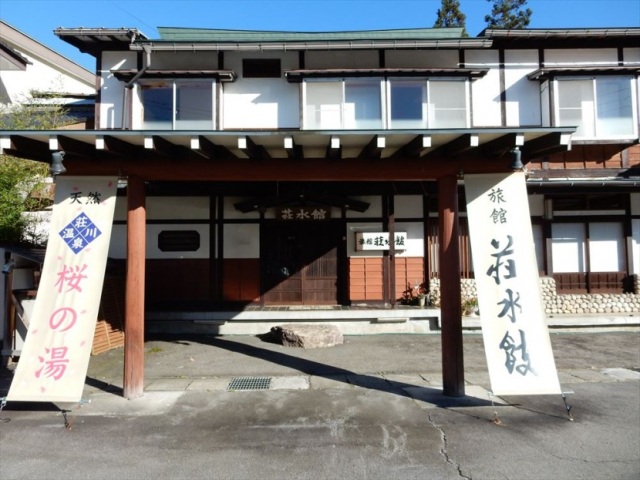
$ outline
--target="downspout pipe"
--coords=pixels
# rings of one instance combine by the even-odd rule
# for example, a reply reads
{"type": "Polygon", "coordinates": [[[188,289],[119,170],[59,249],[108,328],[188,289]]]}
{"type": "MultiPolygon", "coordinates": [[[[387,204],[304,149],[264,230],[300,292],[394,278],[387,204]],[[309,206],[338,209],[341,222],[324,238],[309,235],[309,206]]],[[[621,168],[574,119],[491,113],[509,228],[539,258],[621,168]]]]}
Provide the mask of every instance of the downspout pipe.
{"type": "Polygon", "coordinates": [[[130,81],[125,84],[122,113],[122,129],[130,129],[131,125],[127,125],[127,120],[129,117],[128,106],[131,102],[131,92],[135,84],[145,73],[151,65],[151,47],[148,45],[143,45],[142,48],[145,54],[143,58],[143,66],[130,81]]]}

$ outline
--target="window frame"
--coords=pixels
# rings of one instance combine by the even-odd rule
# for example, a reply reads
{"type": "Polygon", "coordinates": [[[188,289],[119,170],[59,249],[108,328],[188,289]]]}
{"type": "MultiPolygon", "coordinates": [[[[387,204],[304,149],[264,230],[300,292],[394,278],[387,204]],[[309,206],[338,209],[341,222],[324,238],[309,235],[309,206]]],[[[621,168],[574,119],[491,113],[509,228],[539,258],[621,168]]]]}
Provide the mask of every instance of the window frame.
{"type": "Polygon", "coordinates": [[[179,78],[159,79],[146,79],[138,81],[139,120],[139,124],[141,129],[176,131],[185,130],[215,130],[217,127],[217,86],[218,82],[215,78],[195,78],[183,79],[179,78]],[[188,120],[182,120],[178,118],[180,109],[178,92],[181,87],[187,86],[190,84],[210,84],[211,106],[210,110],[211,114],[210,123],[207,128],[180,128],[180,122],[188,120]],[[162,127],[147,125],[145,118],[145,112],[144,91],[151,88],[155,85],[159,86],[155,88],[166,88],[171,90],[171,121],[166,123],[167,127],[162,127]]]}
{"type": "MultiPolygon", "coordinates": [[[[589,120],[590,118],[589,132],[578,134],[578,131],[572,135],[575,140],[617,140],[634,139],[638,137],[638,111],[637,88],[637,79],[631,75],[599,75],[568,75],[556,76],[551,80],[553,88],[553,125],[558,126],[575,126],[579,127],[582,125],[564,125],[560,118],[561,106],[561,86],[562,82],[570,81],[579,82],[590,82],[591,86],[592,100],[592,104],[589,120]],[[615,135],[607,134],[603,134],[601,124],[607,120],[598,117],[598,108],[599,104],[598,89],[598,80],[612,79],[627,80],[630,94],[630,105],[631,115],[630,120],[632,129],[631,133],[627,133],[615,135]]],[[[583,105],[580,109],[582,119],[585,117],[583,105]]]]}
{"type": "Polygon", "coordinates": [[[309,78],[303,79],[301,83],[302,109],[302,130],[322,130],[329,129],[360,130],[361,128],[346,128],[345,111],[346,90],[349,82],[379,81],[381,93],[380,100],[381,119],[379,128],[362,128],[364,130],[393,130],[470,128],[471,120],[470,79],[466,77],[403,77],[389,76],[391,77],[335,77],[309,78]],[[453,126],[438,126],[433,115],[433,102],[430,102],[430,95],[431,87],[436,83],[458,83],[462,85],[464,90],[464,124],[453,126]],[[310,114],[308,99],[308,85],[319,83],[335,84],[336,88],[340,88],[342,98],[339,113],[340,117],[339,126],[327,127],[318,126],[320,121],[309,122],[310,114]],[[405,126],[393,125],[401,120],[393,120],[392,89],[393,82],[399,84],[403,82],[410,83],[415,85],[422,84],[422,118],[415,120],[414,124],[405,126]]]}
{"type": "MultiPolygon", "coordinates": [[[[386,119],[385,98],[385,79],[382,77],[334,77],[332,78],[310,78],[302,81],[302,102],[301,106],[302,110],[302,130],[379,130],[385,128],[386,119]],[[347,89],[349,83],[355,84],[360,83],[370,83],[374,85],[377,83],[379,90],[379,105],[380,109],[379,116],[379,127],[355,128],[347,128],[346,107],[347,103],[347,89]],[[308,84],[333,84],[340,93],[341,98],[339,110],[340,126],[330,127],[323,127],[320,121],[314,120],[314,127],[309,126],[309,119],[308,99],[309,95],[308,88],[308,84]]],[[[355,115],[357,108],[354,108],[354,116],[353,121],[357,123],[358,119],[355,115]]]]}

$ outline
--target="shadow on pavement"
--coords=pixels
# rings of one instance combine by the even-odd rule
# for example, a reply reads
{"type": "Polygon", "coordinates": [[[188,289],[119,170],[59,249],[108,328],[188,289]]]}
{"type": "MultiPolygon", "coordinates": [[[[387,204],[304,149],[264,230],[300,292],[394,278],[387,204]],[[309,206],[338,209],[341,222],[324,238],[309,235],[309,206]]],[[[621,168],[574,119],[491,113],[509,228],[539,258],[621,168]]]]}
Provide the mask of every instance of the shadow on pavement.
{"type": "MultiPolygon", "coordinates": [[[[199,343],[256,358],[293,369],[305,374],[322,377],[336,381],[340,381],[362,388],[380,391],[427,402],[442,408],[465,406],[488,406],[492,405],[490,401],[471,396],[457,397],[444,396],[441,389],[414,385],[402,382],[389,380],[379,377],[355,373],[349,370],[278,352],[243,344],[221,337],[203,337],[193,339],[199,343]]],[[[272,343],[272,339],[267,336],[262,340],[272,343]]]]}

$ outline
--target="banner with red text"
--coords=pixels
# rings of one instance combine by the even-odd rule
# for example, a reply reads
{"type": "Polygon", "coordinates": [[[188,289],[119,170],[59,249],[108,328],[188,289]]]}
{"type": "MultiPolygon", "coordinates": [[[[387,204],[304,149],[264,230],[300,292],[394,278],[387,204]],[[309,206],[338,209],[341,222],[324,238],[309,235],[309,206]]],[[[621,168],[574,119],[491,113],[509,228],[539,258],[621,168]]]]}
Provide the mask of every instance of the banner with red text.
{"type": "Polygon", "coordinates": [[[94,335],[105,272],[116,198],[117,177],[57,177],[55,199],[45,258],[36,299],[25,342],[7,398],[10,401],[44,401],[75,402],[81,400],[94,335]]]}
{"type": "Polygon", "coordinates": [[[555,394],[561,391],[544,313],[524,172],[515,172],[507,174],[487,174],[465,175],[464,179],[471,247],[484,344],[492,390],[495,395],[526,394],[555,394]]]}

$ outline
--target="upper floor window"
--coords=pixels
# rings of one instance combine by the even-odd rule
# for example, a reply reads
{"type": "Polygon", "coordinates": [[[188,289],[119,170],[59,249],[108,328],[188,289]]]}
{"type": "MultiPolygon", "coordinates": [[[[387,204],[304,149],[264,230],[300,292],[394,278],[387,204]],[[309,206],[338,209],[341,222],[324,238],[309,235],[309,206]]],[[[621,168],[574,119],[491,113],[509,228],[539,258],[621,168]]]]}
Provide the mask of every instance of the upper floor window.
{"type": "Polygon", "coordinates": [[[157,81],[147,81],[141,84],[142,124],[142,128],[146,129],[169,130],[175,129],[184,130],[210,130],[214,128],[214,100],[213,89],[215,82],[208,80],[159,80],[157,81]]]}
{"type": "Polygon", "coordinates": [[[447,80],[443,79],[417,80],[392,79],[388,82],[389,114],[389,128],[395,129],[414,128],[464,128],[469,126],[467,84],[466,80],[447,80]]]}
{"type": "Polygon", "coordinates": [[[592,78],[564,78],[560,77],[555,79],[556,93],[555,111],[556,125],[561,126],[577,126],[575,137],[580,138],[612,138],[633,137],[637,136],[637,121],[633,106],[633,77],[621,76],[597,76],[592,78]]]}
{"type": "Polygon", "coordinates": [[[358,79],[319,81],[308,80],[304,84],[304,129],[377,129],[382,128],[382,86],[381,79],[358,79]]]}
{"type": "Polygon", "coordinates": [[[281,59],[243,59],[242,64],[242,74],[243,78],[281,78],[281,59]]]}
{"type": "Polygon", "coordinates": [[[465,128],[469,126],[468,92],[467,81],[463,79],[411,79],[401,78],[384,80],[380,78],[347,78],[345,79],[308,79],[303,83],[304,111],[304,129],[384,129],[465,128]]]}

